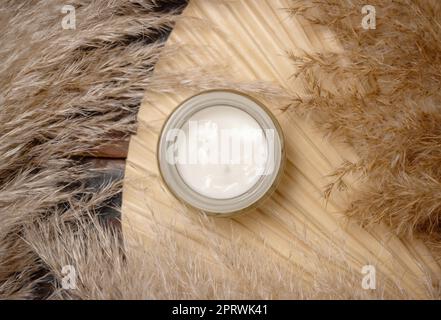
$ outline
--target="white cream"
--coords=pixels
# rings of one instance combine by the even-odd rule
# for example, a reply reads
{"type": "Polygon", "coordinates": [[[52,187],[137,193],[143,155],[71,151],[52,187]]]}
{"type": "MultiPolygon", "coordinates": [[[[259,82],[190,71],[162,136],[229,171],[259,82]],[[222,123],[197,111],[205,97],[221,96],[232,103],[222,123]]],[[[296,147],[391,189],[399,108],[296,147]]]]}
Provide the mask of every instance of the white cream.
{"type": "Polygon", "coordinates": [[[201,110],[192,115],[181,129],[184,138],[178,139],[177,147],[179,160],[176,165],[179,174],[187,185],[196,192],[213,199],[228,199],[236,197],[248,191],[254,186],[261,176],[266,164],[268,151],[267,141],[261,127],[257,121],[246,112],[234,107],[226,106],[212,106],[201,110]]]}

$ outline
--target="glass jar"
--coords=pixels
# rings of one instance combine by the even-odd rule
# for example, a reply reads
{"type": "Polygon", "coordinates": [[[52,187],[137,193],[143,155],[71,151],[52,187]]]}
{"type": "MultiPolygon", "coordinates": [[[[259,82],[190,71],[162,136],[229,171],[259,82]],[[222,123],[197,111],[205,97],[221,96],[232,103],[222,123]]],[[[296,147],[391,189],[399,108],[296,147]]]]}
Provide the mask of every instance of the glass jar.
{"type": "Polygon", "coordinates": [[[257,206],[274,191],[283,171],[285,157],[283,133],[276,119],[262,103],[240,92],[229,90],[211,90],[202,92],[183,101],[169,116],[162,127],[157,146],[157,156],[159,171],[166,186],[175,197],[187,204],[208,214],[220,216],[228,216],[245,212],[257,206]],[[207,155],[211,156],[211,160],[207,161],[207,155]],[[226,158],[226,153],[232,155],[226,158]]]}

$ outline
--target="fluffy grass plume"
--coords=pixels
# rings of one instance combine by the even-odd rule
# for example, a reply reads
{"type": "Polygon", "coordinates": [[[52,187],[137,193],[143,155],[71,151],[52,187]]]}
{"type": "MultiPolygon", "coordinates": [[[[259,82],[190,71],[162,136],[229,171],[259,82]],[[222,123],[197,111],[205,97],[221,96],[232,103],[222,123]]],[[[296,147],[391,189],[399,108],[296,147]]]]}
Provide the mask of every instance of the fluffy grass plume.
{"type": "Polygon", "coordinates": [[[0,62],[0,183],[0,206],[2,222],[0,226],[0,297],[32,298],[41,296],[40,284],[47,282],[52,272],[42,261],[42,257],[32,250],[24,233],[24,229],[53,216],[60,216],[60,221],[75,225],[80,217],[90,211],[98,210],[105,200],[115,194],[118,185],[97,189],[91,187],[89,181],[98,174],[88,166],[78,161],[79,157],[109,143],[114,139],[122,139],[135,131],[135,121],[138,108],[146,87],[150,85],[150,75],[161,51],[162,43],[161,39],[174,22],[175,16],[172,12],[164,12],[162,1],[137,0],[123,1],[118,0],[102,1],[73,0],[68,3],[76,8],[76,30],[64,30],[61,23],[64,15],[61,10],[66,2],[57,0],[43,1],[10,1],[0,3],[0,62]]]}
{"type": "Polygon", "coordinates": [[[361,9],[366,3],[360,0],[319,0],[313,2],[293,1],[289,11],[294,15],[301,16],[319,28],[324,27],[331,28],[345,49],[342,53],[313,53],[302,58],[292,55],[293,62],[299,67],[297,76],[305,85],[306,95],[295,96],[289,110],[307,114],[328,134],[336,136],[353,148],[360,158],[357,162],[346,162],[335,173],[336,181],[328,187],[327,192],[344,187],[346,174],[357,174],[361,180],[356,189],[352,191],[353,202],[346,212],[365,225],[371,226],[383,220],[400,236],[424,236],[432,245],[439,246],[441,214],[441,42],[441,2],[428,0],[368,1],[376,10],[376,29],[365,30],[361,23],[363,16],[361,9]]]}

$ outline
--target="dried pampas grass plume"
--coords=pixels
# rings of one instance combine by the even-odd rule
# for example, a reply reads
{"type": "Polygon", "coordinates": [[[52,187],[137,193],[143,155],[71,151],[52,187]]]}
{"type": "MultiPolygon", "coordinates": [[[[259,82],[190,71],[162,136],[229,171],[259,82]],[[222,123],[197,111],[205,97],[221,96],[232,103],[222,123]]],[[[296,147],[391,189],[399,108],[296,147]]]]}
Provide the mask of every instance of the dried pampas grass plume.
{"type": "Polygon", "coordinates": [[[151,83],[150,74],[161,53],[162,43],[176,16],[174,11],[167,11],[163,1],[137,0],[124,1],[74,0],[68,3],[76,8],[76,30],[64,30],[61,24],[63,16],[61,9],[66,2],[57,0],[43,1],[27,1],[3,1],[0,5],[0,58],[2,62],[0,66],[0,206],[2,222],[0,228],[0,296],[4,298],[36,298],[46,296],[44,285],[55,271],[43,263],[44,251],[39,255],[32,249],[24,231],[36,224],[48,228],[52,219],[70,220],[74,226],[78,218],[89,212],[98,212],[115,193],[102,186],[91,186],[92,181],[101,174],[80,160],[82,156],[92,153],[99,147],[127,137],[135,131],[135,117],[146,87],[151,83]]]}
{"type": "Polygon", "coordinates": [[[439,89],[441,84],[440,26],[441,4],[437,1],[401,1],[397,2],[369,1],[376,8],[376,29],[364,30],[361,25],[363,1],[315,1],[313,7],[302,1],[294,1],[288,10],[294,15],[299,15],[317,27],[330,27],[345,49],[342,53],[310,53],[304,57],[290,56],[299,69],[296,78],[305,85],[305,94],[294,98],[288,110],[309,115],[323,131],[340,139],[351,146],[359,157],[358,161],[345,163],[335,172],[336,182],[327,188],[327,194],[345,185],[345,177],[349,174],[360,176],[360,181],[350,194],[355,199],[347,210],[348,214],[368,226],[384,220],[398,235],[409,236],[419,235],[439,247],[440,243],[435,241],[440,236],[441,208],[441,93],[439,89]]]}
{"type": "MultiPolygon", "coordinates": [[[[201,219],[199,223],[201,228],[211,235],[206,247],[215,261],[207,260],[205,255],[189,251],[188,246],[183,246],[177,233],[163,228],[156,230],[149,247],[142,246],[142,242],[132,244],[131,249],[126,251],[121,244],[120,234],[117,230],[104,227],[95,219],[78,218],[73,226],[58,217],[53,217],[50,222],[40,221],[30,228],[26,229],[24,234],[30,246],[41,259],[43,264],[52,271],[49,283],[52,288],[49,299],[331,299],[405,299],[411,297],[401,287],[382,274],[377,274],[378,282],[376,290],[364,290],[360,284],[360,274],[358,270],[353,270],[346,261],[343,248],[331,248],[323,243],[322,250],[313,250],[308,257],[308,266],[294,266],[287,268],[276,253],[269,255],[264,243],[250,251],[250,246],[241,239],[226,239],[213,233],[215,226],[210,219],[201,219]],[[66,264],[76,270],[75,288],[67,290],[62,287],[63,279],[67,275],[60,272],[66,264]],[[220,274],[215,270],[224,270],[220,274]]],[[[435,295],[434,288],[428,287],[428,293],[435,295]]]]}

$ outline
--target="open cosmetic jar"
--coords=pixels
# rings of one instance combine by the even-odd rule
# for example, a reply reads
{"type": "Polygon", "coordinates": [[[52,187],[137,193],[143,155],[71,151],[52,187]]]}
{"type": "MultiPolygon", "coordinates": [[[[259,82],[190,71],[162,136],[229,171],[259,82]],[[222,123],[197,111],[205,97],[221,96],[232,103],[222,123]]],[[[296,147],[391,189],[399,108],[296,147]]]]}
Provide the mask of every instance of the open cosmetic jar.
{"type": "Polygon", "coordinates": [[[191,206],[208,214],[227,216],[245,212],[257,206],[273,192],[281,176],[285,157],[283,135],[277,120],[266,107],[256,100],[242,93],[230,90],[213,90],[200,93],[182,102],[170,115],[166,120],[160,134],[157,149],[157,155],[159,171],[165,184],[174,196],[191,206]]]}

